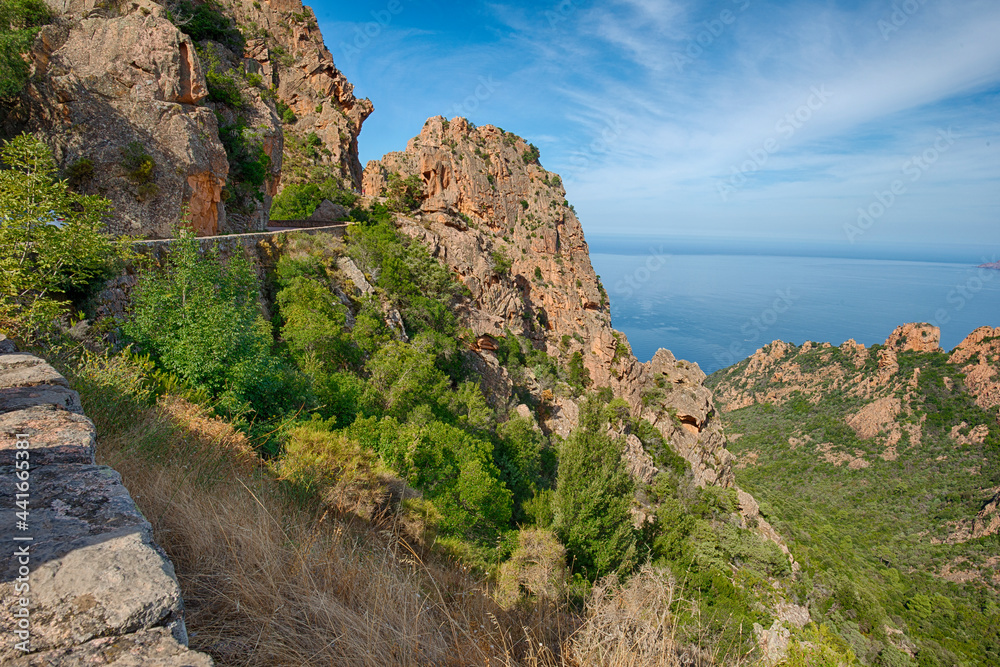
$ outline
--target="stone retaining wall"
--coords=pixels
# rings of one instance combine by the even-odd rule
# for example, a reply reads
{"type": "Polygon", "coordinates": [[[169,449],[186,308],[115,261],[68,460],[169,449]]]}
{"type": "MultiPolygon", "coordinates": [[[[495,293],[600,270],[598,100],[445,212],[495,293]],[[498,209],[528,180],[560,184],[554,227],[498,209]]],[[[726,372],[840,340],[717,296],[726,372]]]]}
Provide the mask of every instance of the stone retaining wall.
{"type": "Polygon", "coordinates": [[[62,665],[112,665],[117,666],[206,667],[214,664],[209,656],[188,650],[181,593],[171,562],[153,541],[151,525],[141,514],[115,470],[95,464],[96,429],[83,412],[78,395],[52,366],[34,355],[20,354],[0,335],[0,520],[0,595],[4,608],[0,623],[0,664],[15,667],[62,665]],[[17,500],[28,500],[24,507],[16,507],[17,500]]]}

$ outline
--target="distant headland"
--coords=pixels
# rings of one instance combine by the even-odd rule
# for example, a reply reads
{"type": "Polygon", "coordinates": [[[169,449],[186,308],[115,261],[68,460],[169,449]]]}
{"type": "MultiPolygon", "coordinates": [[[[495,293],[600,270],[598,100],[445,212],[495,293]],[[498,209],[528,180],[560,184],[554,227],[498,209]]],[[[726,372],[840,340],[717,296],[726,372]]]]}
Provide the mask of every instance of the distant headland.
{"type": "Polygon", "coordinates": [[[995,262],[982,264],[977,268],[984,268],[991,269],[1000,270],[1000,261],[995,262]]]}

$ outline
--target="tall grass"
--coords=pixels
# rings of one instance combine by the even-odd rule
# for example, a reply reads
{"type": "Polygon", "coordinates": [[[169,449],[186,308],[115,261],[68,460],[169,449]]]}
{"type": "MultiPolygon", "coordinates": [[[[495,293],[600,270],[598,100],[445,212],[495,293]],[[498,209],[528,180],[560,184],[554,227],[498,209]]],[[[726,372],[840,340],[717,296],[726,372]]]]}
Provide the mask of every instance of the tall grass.
{"type": "Polygon", "coordinates": [[[301,487],[280,478],[279,471],[260,459],[244,435],[197,404],[170,392],[156,398],[141,364],[124,356],[84,354],[82,361],[64,367],[98,430],[98,462],[115,467],[153,528],[155,538],[173,561],[183,593],[192,648],[212,655],[219,665],[277,666],[282,665],[487,665],[552,667],[740,664],[709,651],[677,646],[672,610],[680,594],[673,580],[647,566],[623,585],[610,578],[596,585],[584,610],[574,612],[565,602],[542,600],[505,610],[492,599],[489,580],[427,549],[411,536],[400,513],[390,505],[364,519],[336,504],[302,496],[301,487]]]}

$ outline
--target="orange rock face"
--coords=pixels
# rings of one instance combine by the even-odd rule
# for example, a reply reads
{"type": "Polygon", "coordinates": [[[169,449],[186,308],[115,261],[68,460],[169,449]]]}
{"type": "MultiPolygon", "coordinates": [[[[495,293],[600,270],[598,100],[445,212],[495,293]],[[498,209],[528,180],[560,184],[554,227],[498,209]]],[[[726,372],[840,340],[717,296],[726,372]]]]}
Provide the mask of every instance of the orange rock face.
{"type": "Polygon", "coordinates": [[[949,357],[949,363],[959,365],[965,375],[964,384],[966,388],[976,399],[976,404],[985,409],[990,409],[1000,405],[1000,372],[1000,328],[981,327],[973,332],[956,347],[949,357]]]}
{"type": "MultiPolygon", "coordinates": [[[[545,170],[530,154],[525,140],[492,126],[473,127],[464,119],[429,118],[420,135],[409,141],[406,151],[391,153],[367,165],[363,179],[364,192],[371,197],[386,194],[391,173],[421,178],[425,196],[418,211],[399,219],[400,230],[419,239],[460,278],[472,294],[466,322],[477,336],[504,336],[508,330],[527,337],[566,364],[574,353],[579,353],[595,387],[607,386],[628,402],[634,413],[651,421],[680,454],[689,460],[700,484],[732,485],[731,463],[710,390],[703,386],[704,375],[697,365],[677,360],[663,349],[647,365],[637,362],[625,336],[611,327],[608,298],[592,266],[583,231],[558,176],[545,170]]],[[[573,414],[572,405],[553,406],[553,414],[573,414]]],[[[550,420],[565,431],[567,419],[550,420]]]]}
{"type": "Polygon", "coordinates": [[[163,6],[149,2],[131,7],[131,13],[109,17],[82,4],[66,3],[58,23],[44,27],[32,55],[34,71],[28,94],[30,106],[29,128],[46,137],[63,167],[85,158],[93,164],[93,176],[77,188],[109,197],[113,204],[112,233],[154,237],[171,236],[187,203],[197,212],[197,227],[217,230],[222,215],[218,204],[220,188],[208,184],[226,182],[228,165],[212,110],[197,105],[208,95],[203,70],[191,40],[165,18],[163,6]],[[123,149],[136,142],[154,161],[153,181],[143,190],[130,180],[123,164],[123,149]]]}
{"type": "MultiPolygon", "coordinates": [[[[320,152],[317,157],[318,164],[331,167],[344,186],[357,189],[361,187],[362,169],[358,155],[357,139],[364,121],[374,110],[369,99],[359,99],[354,94],[354,87],[340,71],[325,44],[312,9],[303,5],[300,0],[238,0],[227,9],[240,25],[255,25],[267,33],[268,39],[248,39],[244,56],[252,67],[258,69],[266,81],[275,81],[278,97],[293,110],[297,118],[294,124],[285,126],[284,131],[303,138],[313,132],[318,136],[327,152],[320,152]]],[[[287,178],[282,178],[282,183],[292,182],[287,178]]]]}
{"type": "Polygon", "coordinates": [[[886,347],[899,351],[933,352],[940,350],[940,328],[924,323],[910,323],[898,327],[885,342],[886,347]]]}

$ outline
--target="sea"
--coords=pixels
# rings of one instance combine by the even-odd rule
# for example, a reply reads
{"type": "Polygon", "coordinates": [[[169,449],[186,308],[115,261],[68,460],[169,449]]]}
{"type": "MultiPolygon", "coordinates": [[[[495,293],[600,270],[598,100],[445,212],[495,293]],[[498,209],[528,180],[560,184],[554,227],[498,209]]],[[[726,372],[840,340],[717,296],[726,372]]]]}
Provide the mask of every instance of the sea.
{"type": "Polygon", "coordinates": [[[807,243],[731,241],[710,239],[588,235],[592,262],[610,297],[613,327],[625,333],[639,361],[649,360],[659,348],[669,349],[677,358],[695,362],[708,374],[743,360],[771,341],[778,340],[799,344],[810,341],[839,345],[849,339],[868,345],[884,342],[897,326],[909,322],[929,322],[941,328],[943,349],[951,350],[979,326],[1000,327],[1000,270],[979,268],[979,264],[1000,260],[1000,246],[958,247],[946,245],[846,247],[807,243]]]}

